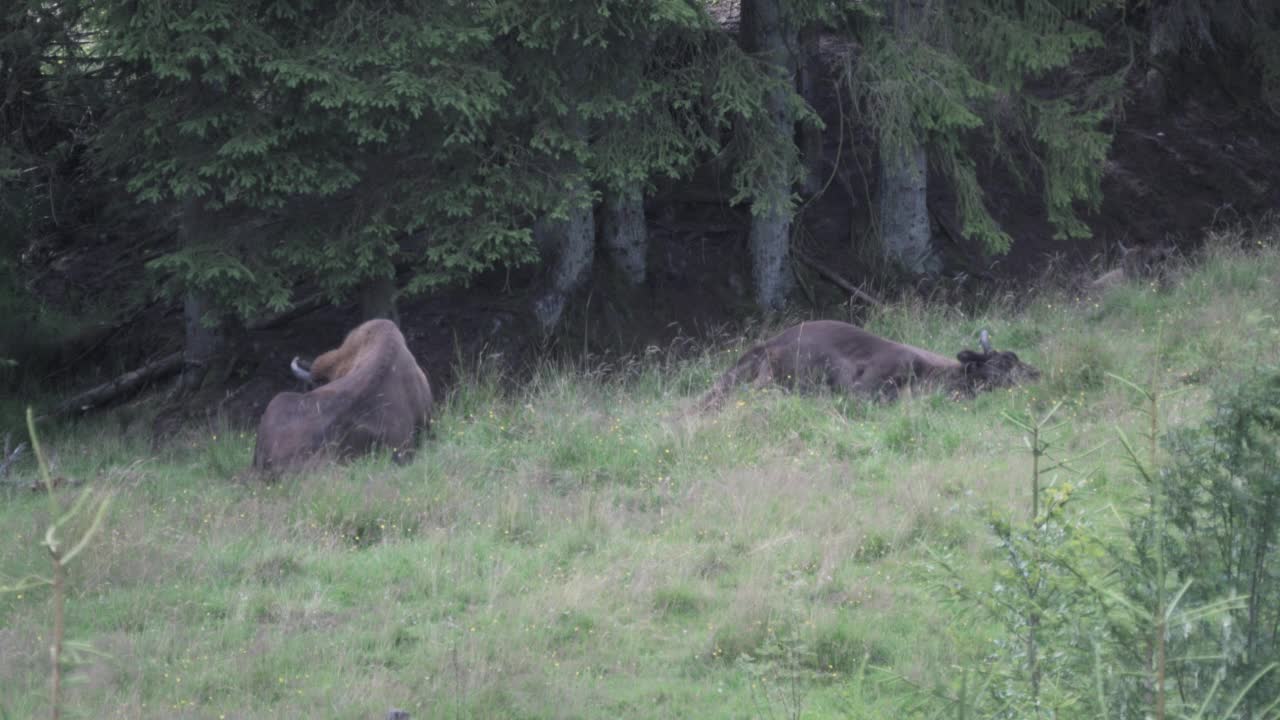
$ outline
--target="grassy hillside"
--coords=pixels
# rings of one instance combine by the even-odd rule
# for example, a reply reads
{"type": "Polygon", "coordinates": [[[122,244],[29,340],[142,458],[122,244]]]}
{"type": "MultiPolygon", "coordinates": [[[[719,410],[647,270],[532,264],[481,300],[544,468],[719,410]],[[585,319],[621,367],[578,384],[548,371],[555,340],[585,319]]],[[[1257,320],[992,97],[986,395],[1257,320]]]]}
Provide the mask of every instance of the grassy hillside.
{"type": "MultiPolygon", "coordinates": [[[[65,694],[72,717],[375,718],[394,705],[419,718],[586,718],[905,717],[912,700],[902,684],[870,682],[875,667],[927,684],[991,652],[989,627],[961,621],[928,585],[928,552],[946,553],[978,583],[996,558],[986,519],[1028,513],[1030,458],[1020,433],[1001,414],[1042,411],[1063,400],[1062,452],[1091,448],[1143,423],[1134,395],[1107,373],[1145,381],[1156,366],[1160,386],[1189,388],[1166,403],[1163,420],[1170,428],[1200,420],[1213,387],[1280,356],[1280,261],[1276,234],[1220,238],[1166,287],[1136,282],[1087,300],[1062,291],[993,307],[979,316],[922,304],[892,307],[867,323],[878,334],[950,354],[970,345],[980,327],[1045,373],[1040,384],[959,402],[928,394],[883,407],[841,398],[743,392],[718,414],[694,415],[692,402],[736,356],[732,348],[691,361],[668,361],[661,350],[610,372],[547,368],[514,394],[499,392],[501,380],[479,366],[442,409],[435,436],[408,468],[372,458],[270,486],[232,481],[251,459],[252,435],[231,430],[194,429],[180,446],[154,453],[142,431],[109,416],[45,433],[59,475],[116,493],[102,533],[71,568],[67,636],[78,643],[65,694]]],[[[48,712],[49,591],[0,594],[0,717],[34,718],[48,712]]],[[[40,493],[0,490],[0,571],[7,579],[49,572],[41,541],[49,517],[40,493]]],[[[1100,467],[1090,503],[1128,503],[1133,489],[1111,443],[1084,464],[1100,467]]],[[[15,480],[28,484],[36,475],[29,462],[15,480]]]]}

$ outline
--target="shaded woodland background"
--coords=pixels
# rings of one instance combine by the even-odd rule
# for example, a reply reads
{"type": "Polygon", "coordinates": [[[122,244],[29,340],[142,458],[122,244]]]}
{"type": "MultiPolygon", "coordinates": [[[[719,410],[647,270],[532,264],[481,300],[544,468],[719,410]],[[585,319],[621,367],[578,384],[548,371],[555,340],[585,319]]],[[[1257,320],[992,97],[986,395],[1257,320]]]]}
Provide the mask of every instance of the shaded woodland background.
{"type": "Polygon", "coordinates": [[[548,352],[607,355],[712,338],[725,328],[781,312],[857,318],[865,299],[938,293],[957,301],[1093,276],[1118,260],[1120,246],[1195,246],[1208,225],[1256,220],[1280,206],[1280,11],[1262,1],[834,2],[811,0],[358,3],[189,1],[166,3],[13,2],[0,19],[0,213],[0,379],[11,398],[68,394],[143,366],[149,385],[178,377],[156,430],[211,413],[251,421],[274,393],[291,385],[287,360],[331,348],[362,318],[395,316],[436,387],[448,390],[457,363],[494,362],[516,371],[548,352]]]}

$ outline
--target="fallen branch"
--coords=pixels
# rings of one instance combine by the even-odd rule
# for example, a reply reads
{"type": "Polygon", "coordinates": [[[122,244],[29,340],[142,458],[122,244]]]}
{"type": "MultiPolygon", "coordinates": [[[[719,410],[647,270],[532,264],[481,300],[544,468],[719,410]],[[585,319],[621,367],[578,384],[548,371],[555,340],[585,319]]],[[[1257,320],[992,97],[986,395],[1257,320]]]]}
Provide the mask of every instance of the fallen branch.
{"type": "Polygon", "coordinates": [[[44,379],[50,380],[78,368],[81,361],[99,349],[110,339],[134,323],[159,302],[156,299],[130,310],[127,315],[119,317],[109,323],[102,324],[81,330],[77,335],[63,342],[61,354],[65,357],[73,352],[76,356],[69,360],[60,360],[57,367],[44,379]]]}
{"type": "Polygon", "coordinates": [[[885,303],[854,285],[849,281],[804,253],[793,249],[793,253],[798,260],[818,273],[821,277],[867,303],[879,308],[883,308],[885,303]]]}
{"type": "MultiPolygon", "coordinates": [[[[42,416],[41,420],[86,411],[134,391],[145,384],[173,375],[183,368],[183,353],[178,351],[146,364],[140,368],[126,373],[60,403],[51,411],[42,416]]],[[[315,296],[284,312],[247,324],[246,329],[252,331],[266,330],[282,325],[323,306],[325,301],[319,296],[315,296]]]]}
{"type": "Polygon", "coordinates": [[[59,404],[40,419],[60,417],[71,413],[85,411],[133,391],[145,384],[174,374],[181,370],[183,363],[183,353],[178,351],[151,362],[133,371],[121,375],[114,379],[75,396],[59,404]]]}

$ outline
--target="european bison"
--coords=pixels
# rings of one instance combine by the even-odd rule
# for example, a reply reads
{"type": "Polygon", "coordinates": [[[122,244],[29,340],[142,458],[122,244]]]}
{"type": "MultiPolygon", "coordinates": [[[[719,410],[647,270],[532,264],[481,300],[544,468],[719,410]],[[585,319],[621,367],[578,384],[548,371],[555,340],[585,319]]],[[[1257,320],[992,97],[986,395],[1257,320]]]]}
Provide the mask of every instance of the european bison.
{"type": "Polygon", "coordinates": [[[719,406],[729,391],[740,384],[749,382],[758,387],[774,381],[788,387],[807,388],[817,386],[877,399],[894,399],[902,388],[915,385],[939,387],[957,394],[969,395],[987,389],[1013,385],[1040,377],[1037,369],[1019,360],[1015,353],[993,351],[986,330],[981,335],[982,352],[964,350],[953,359],[922,349],[881,338],[853,325],[839,321],[821,320],[801,323],[748,350],[732,369],[726,372],[700,401],[702,409],[712,409],[719,406]]]}
{"type": "Polygon", "coordinates": [[[340,347],[319,356],[308,366],[295,357],[290,367],[302,381],[320,386],[306,393],[285,392],[274,396],[260,420],[253,462],[254,468],[271,474],[295,469],[325,450],[345,457],[380,447],[391,448],[399,461],[413,455],[420,432],[429,428],[433,399],[428,379],[410,352],[400,331],[390,320],[378,319],[363,323],[349,333],[340,347]]]}

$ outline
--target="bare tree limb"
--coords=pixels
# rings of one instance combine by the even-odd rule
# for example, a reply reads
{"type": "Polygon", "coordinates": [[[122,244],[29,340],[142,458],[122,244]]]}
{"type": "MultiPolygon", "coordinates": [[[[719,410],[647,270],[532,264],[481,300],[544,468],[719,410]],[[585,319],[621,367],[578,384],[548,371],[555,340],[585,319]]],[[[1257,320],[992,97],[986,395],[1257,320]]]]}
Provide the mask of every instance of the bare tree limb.
{"type": "MultiPolygon", "coordinates": [[[[41,419],[55,418],[92,409],[138,389],[147,383],[162,379],[180,371],[183,366],[183,353],[178,351],[152,361],[136,369],[67,399],[42,416],[41,419]]],[[[268,330],[290,322],[325,305],[322,296],[316,295],[283,312],[246,324],[246,329],[252,331],[268,330]]],[[[1,468],[7,469],[7,461],[1,468]]]]}
{"type": "Polygon", "coordinates": [[[41,419],[52,418],[88,410],[137,389],[146,383],[166,377],[181,370],[183,363],[183,353],[178,351],[148,363],[140,368],[124,374],[64,401],[56,406],[41,419]]]}
{"type": "Polygon", "coordinates": [[[812,269],[825,279],[863,301],[876,307],[884,308],[884,302],[854,285],[849,281],[820,263],[813,258],[797,248],[793,248],[793,255],[801,262],[812,269]]]}

